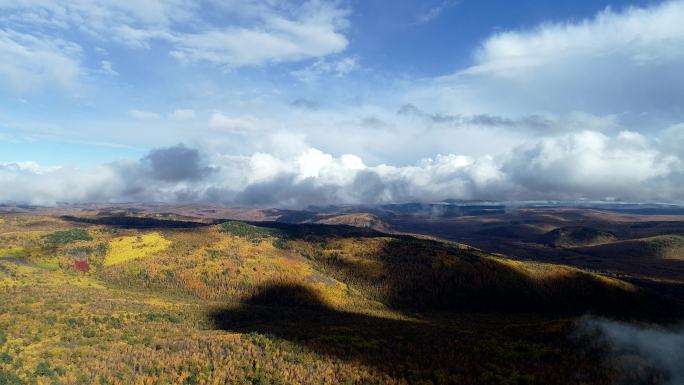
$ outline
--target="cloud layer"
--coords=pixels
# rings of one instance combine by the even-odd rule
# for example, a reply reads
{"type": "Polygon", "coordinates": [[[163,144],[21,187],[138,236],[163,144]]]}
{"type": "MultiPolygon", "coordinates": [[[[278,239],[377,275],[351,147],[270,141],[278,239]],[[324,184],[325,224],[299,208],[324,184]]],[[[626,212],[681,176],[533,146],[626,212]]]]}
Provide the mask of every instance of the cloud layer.
{"type": "MultiPolygon", "coordinates": [[[[684,180],[683,147],[673,148],[634,132],[624,131],[612,137],[592,130],[547,137],[517,146],[505,155],[476,157],[452,154],[423,159],[412,165],[400,167],[383,164],[368,167],[359,156],[347,154],[336,157],[313,148],[297,147],[285,152],[258,152],[245,156],[207,152],[181,145],[155,149],[138,161],[118,162],[88,169],[54,168],[44,169],[34,163],[12,163],[0,165],[0,184],[6,187],[0,191],[0,201],[45,204],[103,201],[206,201],[231,205],[297,207],[327,204],[362,204],[453,199],[527,200],[601,200],[605,199],[683,201],[684,193],[679,187],[684,180]]],[[[663,134],[682,136],[682,127],[673,127],[663,134]]]]}

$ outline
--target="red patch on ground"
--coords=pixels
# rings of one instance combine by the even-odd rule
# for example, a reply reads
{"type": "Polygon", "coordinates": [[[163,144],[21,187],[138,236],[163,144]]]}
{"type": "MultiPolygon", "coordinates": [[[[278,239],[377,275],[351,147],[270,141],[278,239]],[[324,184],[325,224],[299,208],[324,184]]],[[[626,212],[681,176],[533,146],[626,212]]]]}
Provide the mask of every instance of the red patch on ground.
{"type": "Polygon", "coordinates": [[[89,270],[89,266],[87,262],[85,261],[76,261],[73,266],[76,270],[83,272],[88,272],[89,270]]]}

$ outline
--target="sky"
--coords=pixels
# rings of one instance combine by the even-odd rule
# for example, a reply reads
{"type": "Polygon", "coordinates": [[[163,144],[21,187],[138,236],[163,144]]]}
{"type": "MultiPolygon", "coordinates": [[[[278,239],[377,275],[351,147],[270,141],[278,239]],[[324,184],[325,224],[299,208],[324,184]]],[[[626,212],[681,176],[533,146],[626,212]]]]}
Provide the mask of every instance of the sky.
{"type": "Polygon", "coordinates": [[[206,202],[236,206],[302,207],[329,204],[371,204],[414,201],[433,202],[447,199],[512,201],[527,200],[594,200],[660,202],[684,202],[684,1],[648,1],[436,0],[422,1],[150,0],[145,2],[121,0],[0,0],[0,203],[54,204],[94,202],[206,202]]]}

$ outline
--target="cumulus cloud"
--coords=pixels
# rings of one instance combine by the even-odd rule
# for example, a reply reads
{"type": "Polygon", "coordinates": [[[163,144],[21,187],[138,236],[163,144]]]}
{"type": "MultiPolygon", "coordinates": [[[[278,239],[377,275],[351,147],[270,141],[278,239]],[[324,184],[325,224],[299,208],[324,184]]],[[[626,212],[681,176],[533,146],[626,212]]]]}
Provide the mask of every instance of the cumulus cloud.
{"type": "Polygon", "coordinates": [[[673,176],[682,166],[681,159],[673,156],[664,154],[642,135],[634,132],[625,131],[612,138],[598,132],[586,131],[560,137],[544,139],[534,144],[517,148],[503,168],[513,181],[522,186],[535,195],[555,195],[560,198],[575,199],[585,197],[615,197],[629,199],[655,198],[660,195],[653,183],[663,177],[667,178],[673,176]]]}
{"type": "Polygon", "coordinates": [[[193,181],[201,179],[211,172],[211,168],[202,164],[202,160],[198,150],[189,148],[181,144],[171,147],[152,150],[147,156],[142,159],[142,164],[148,166],[153,178],[168,182],[193,181]]]}
{"type": "Polygon", "coordinates": [[[640,123],[684,120],[684,115],[677,101],[684,97],[684,79],[680,74],[680,68],[684,67],[684,27],[680,21],[684,18],[684,1],[665,1],[647,8],[631,7],[617,10],[608,8],[588,19],[563,22],[543,23],[533,28],[501,31],[484,40],[473,56],[473,64],[465,68],[455,70],[453,74],[433,79],[413,89],[410,95],[415,104],[436,106],[440,110],[465,110],[469,114],[493,112],[509,115],[539,111],[564,114],[570,111],[582,111],[596,115],[620,114],[622,120],[640,123]]]}
{"type": "Polygon", "coordinates": [[[121,175],[117,169],[110,166],[102,166],[80,170],[59,167],[46,169],[34,164],[28,166],[15,164],[0,165],[0,180],[3,186],[4,193],[0,200],[4,201],[26,203],[41,205],[52,205],[62,202],[77,202],[110,201],[113,195],[123,198],[129,195],[121,187],[124,183],[121,175]]]}
{"type": "Polygon", "coordinates": [[[684,325],[669,329],[655,326],[644,326],[603,319],[596,319],[586,318],[579,324],[580,332],[599,336],[600,343],[607,347],[611,355],[609,362],[614,365],[622,374],[624,384],[647,383],[653,382],[653,378],[663,378],[665,384],[672,385],[684,383],[684,361],[680,358],[684,357],[684,325]]]}
{"type": "Polygon", "coordinates": [[[88,168],[62,167],[52,167],[46,168],[32,162],[20,162],[0,164],[0,181],[4,191],[0,197],[1,202],[16,202],[43,205],[53,205],[61,203],[86,202],[156,201],[167,202],[199,199],[200,195],[210,187],[204,184],[209,176],[219,171],[218,167],[208,164],[198,150],[180,144],[172,147],[155,149],[138,161],[120,161],[88,168]]]}
{"type": "Polygon", "coordinates": [[[477,64],[462,72],[470,74],[486,73],[506,77],[515,77],[527,75],[546,66],[570,61],[583,57],[589,59],[598,52],[606,53],[608,56],[619,55],[627,65],[641,65],[682,59],[683,53],[672,50],[671,44],[683,44],[684,27],[679,21],[684,10],[684,4],[680,1],[670,1],[651,8],[629,8],[622,12],[616,12],[608,8],[601,12],[592,19],[571,23],[545,24],[530,32],[502,32],[488,39],[476,54],[477,64]]]}
{"type": "Polygon", "coordinates": [[[43,169],[32,163],[3,165],[0,169],[0,184],[8,187],[0,191],[0,201],[18,201],[43,204],[60,202],[113,201],[170,201],[183,200],[206,201],[235,205],[262,205],[288,207],[303,207],[313,204],[373,204],[413,201],[431,202],[449,199],[532,200],[597,200],[608,199],[682,201],[684,196],[680,187],[684,179],[684,164],[680,155],[676,155],[659,141],[649,139],[635,132],[625,131],[611,136],[593,130],[547,137],[517,146],[508,153],[497,157],[448,154],[423,159],[411,165],[395,166],[385,164],[369,165],[355,154],[335,156],[314,148],[296,146],[287,151],[241,155],[204,152],[181,145],[153,150],[139,161],[119,162],[82,170],[69,168],[43,169]]]}

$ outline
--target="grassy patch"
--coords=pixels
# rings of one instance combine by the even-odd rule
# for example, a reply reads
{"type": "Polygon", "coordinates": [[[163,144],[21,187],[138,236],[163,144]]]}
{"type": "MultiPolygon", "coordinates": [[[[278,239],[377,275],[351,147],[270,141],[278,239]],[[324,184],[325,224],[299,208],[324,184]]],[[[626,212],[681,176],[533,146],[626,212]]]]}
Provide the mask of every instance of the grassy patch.
{"type": "Polygon", "coordinates": [[[71,243],[77,241],[81,240],[86,241],[92,240],[92,238],[88,232],[88,231],[84,229],[77,228],[61,231],[57,231],[52,233],[45,236],[45,241],[48,246],[56,247],[62,245],[71,243]]]}
{"type": "Polygon", "coordinates": [[[6,248],[0,248],[0,258],[24,258],[28,255],[28,251],[25,248],[21,247],[14,246],[10,246],[6,248]]]}
{"type": "Polygon", "coordinates": [[[159,233],[150,233],[133,236],[123,237],[110,241],[104,264],[106,266],[110,266],[141,258],[164,250],[168,248],[171,242],[167,240],[159,233]]]}
{"type": "Polygon", "coordinates": [[[39,259],[41,260],[36,261],[35,266],[36,266],[43,269],[52,271],[56,271],[60,269],[60,259],[57,257],[52,256],[54,257],[46,257],[39,259]]]}

